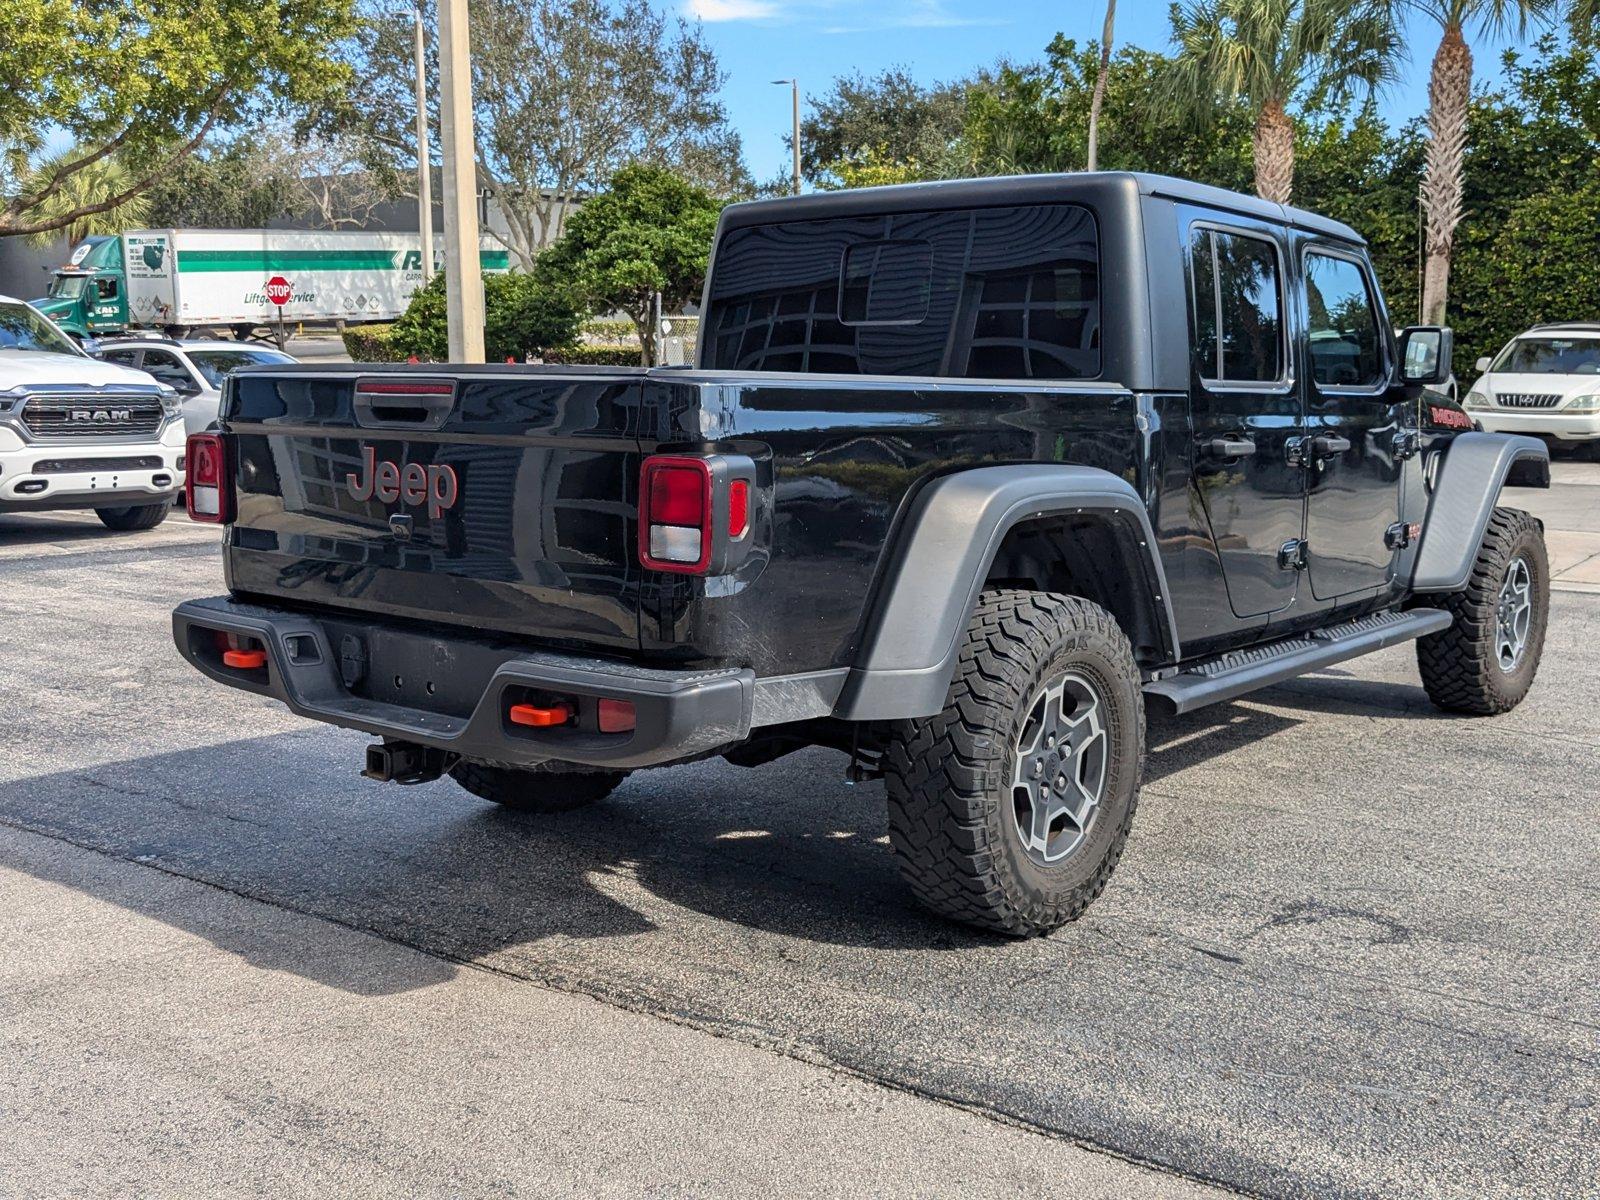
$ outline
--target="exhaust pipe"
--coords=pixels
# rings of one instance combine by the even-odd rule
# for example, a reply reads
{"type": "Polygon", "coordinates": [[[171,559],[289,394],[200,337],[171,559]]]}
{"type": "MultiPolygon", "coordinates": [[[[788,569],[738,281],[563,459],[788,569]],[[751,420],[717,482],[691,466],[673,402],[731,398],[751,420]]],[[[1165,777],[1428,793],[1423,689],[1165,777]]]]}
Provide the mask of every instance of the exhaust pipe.
{"type": "Polygon", "coordinates": [[[427,783],[438,779],[454,765],[456,755],[439,749],[402,741],[388,741],[370,746],[366,749],[366,766],[361,775],[378,782],[392,782],[404,785],[427,783]]]}

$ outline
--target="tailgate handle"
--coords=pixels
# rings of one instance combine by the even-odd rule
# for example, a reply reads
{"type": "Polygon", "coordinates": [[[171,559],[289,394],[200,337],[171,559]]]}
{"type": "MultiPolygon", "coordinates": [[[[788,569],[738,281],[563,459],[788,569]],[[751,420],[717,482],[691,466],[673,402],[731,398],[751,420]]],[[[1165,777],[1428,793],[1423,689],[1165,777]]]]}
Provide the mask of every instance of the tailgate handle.
{"type": "Polygon", "coordinates": [[[353,403],[354,418],[358,425],[371,428],[439,429],[454,408],[454,381],[439,379],[361,378],[356,381],[353,403]]]}

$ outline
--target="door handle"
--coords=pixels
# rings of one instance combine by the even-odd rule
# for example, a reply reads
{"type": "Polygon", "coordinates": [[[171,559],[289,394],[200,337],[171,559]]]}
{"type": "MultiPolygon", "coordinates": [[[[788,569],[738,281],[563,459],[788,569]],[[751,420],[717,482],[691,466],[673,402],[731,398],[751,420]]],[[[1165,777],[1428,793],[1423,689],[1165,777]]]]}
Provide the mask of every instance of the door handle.
{"type": "Polygon", "coordinates": [[[1328,458],[1348,452],[1352,447],[1351,441],[1345,437],[1326,435],[1318,435],[1312,438],[1312,453],[1315,458],[1328,458]]]}
{"type": "Polygon", "coordinates": [[[1254,456],[1257,451],[1256,444],[1248,438],[1230,435],[1211,438],[1206,444],[1207,451],[1215,457],[1227,459],[1236,459],[1254,456]]]}

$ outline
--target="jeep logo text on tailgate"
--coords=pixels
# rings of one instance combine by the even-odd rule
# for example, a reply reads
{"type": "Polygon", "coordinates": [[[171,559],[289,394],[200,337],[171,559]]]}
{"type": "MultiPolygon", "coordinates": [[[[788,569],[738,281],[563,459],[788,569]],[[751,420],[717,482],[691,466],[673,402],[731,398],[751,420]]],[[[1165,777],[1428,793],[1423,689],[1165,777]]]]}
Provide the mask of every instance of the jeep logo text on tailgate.
{"type": "Polygon", "coordinates": [[[375,450],[369,446],[364,448],[361,478],[354,471],[346,476],[349,493],[359,502],[374,498],[386,504],[398,501],[413,507],[427,503],[429,516],[435,519],[456,503],[459,495],[459,483],[456,471],[447,465],[398,464],[392,461],[376,459],[375,450]]]}

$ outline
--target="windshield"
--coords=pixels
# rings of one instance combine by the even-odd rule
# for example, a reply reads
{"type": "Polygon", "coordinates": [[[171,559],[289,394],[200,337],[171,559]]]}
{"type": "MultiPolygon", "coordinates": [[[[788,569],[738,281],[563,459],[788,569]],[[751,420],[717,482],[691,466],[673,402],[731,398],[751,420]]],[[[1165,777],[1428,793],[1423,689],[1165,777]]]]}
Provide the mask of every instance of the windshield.
{"type": "Polygon", "coordinates": [[[24,304],[0,303],[0,350],[41,351],[76,355],[80,353],[70,339],[58,330],[36,311],[24,304]]]}
{"type": "Polygon", "coordinates": [[[1498,372],[1540,374],[1600,374],[1600,338],[1519,338],[1512,342],[1491,365],[1490,370],[1498,372]]]}
{"type": "Polygon", "coordinates": [[[188,356],[193,365],[213,388],[220,388],[225,377],[233,371],[245,366],[291,363],[295,361],[290,356],[267,350],[231,350],[190,351],[188,356]]]}
{"type": "Polygon", "coordinates": [[[51,298],[58,298],[75,299],[83,293],[88,277],[83,275],[60,275],[53,277],[46,294],[51,298]]]}

